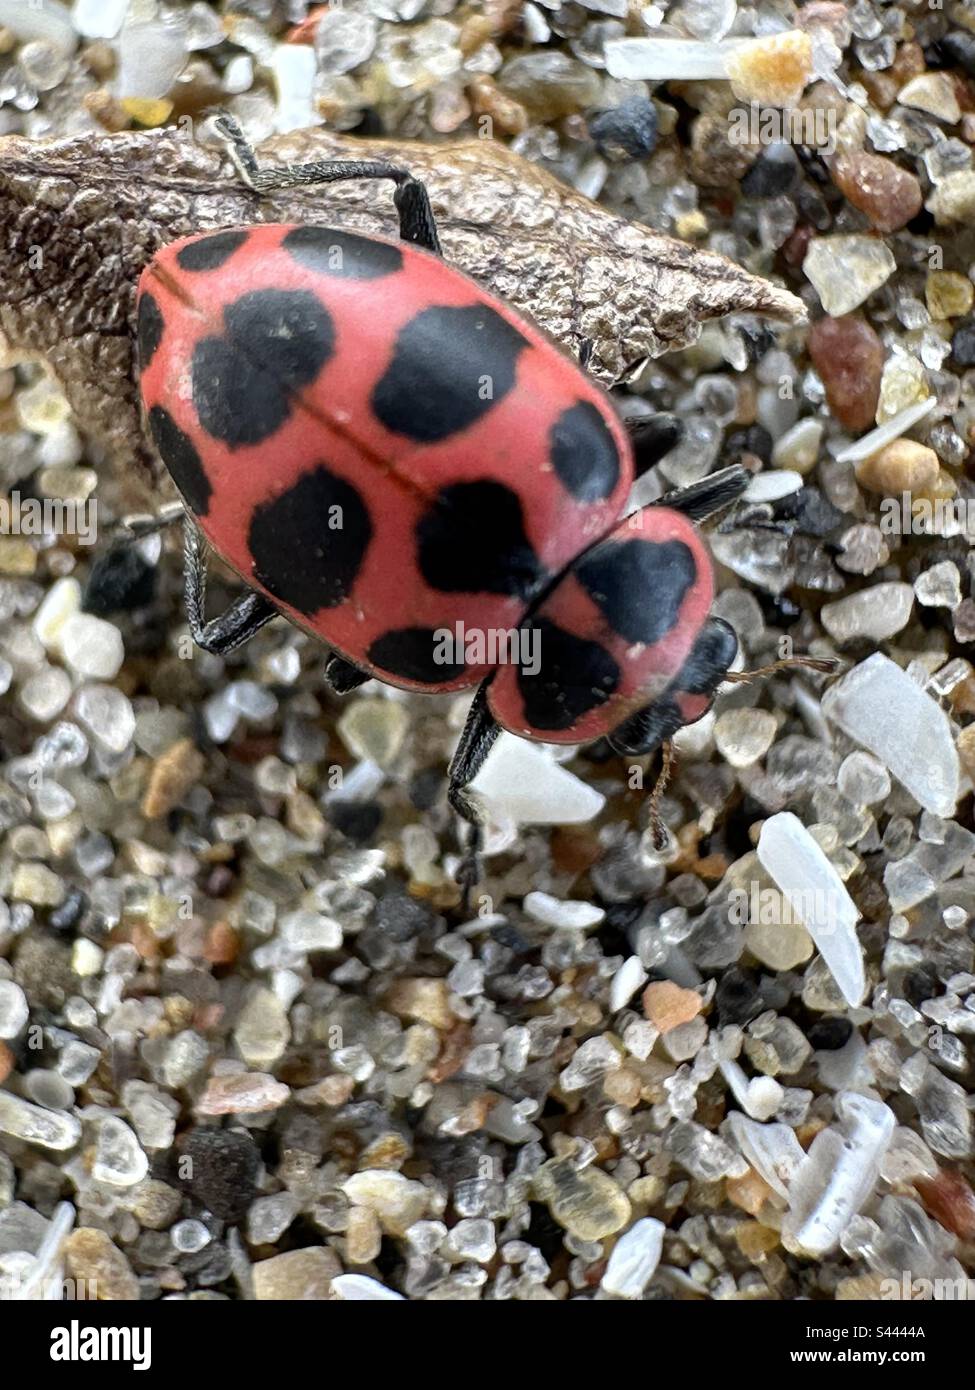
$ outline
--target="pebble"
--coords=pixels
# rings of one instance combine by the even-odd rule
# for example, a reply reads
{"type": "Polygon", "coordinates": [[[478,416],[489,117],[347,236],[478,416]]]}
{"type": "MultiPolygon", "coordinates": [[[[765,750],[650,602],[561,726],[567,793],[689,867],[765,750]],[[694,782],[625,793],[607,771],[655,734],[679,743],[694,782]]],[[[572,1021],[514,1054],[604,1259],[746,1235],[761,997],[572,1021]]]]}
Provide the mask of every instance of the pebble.
{"type": "Polygon", "coordinates": [[[855,1008],[862,1001],[866,986],[862,954],[856,928],[860,914],[839,876],[819,845],[799,819],[790,812],[780,812],[763,823],[757,847],[759,862],[785,895],[794,915],[805,926],[848,1003],[855,1008]]]}
{"type": "Polygon", "coordinates": [[[74,1148],[81,1138],[81,1124],[76,1118],[65,1113],[47,1110],[20,1098],[8,1092],[0,1091],[0,1132],[18,1140],[57,1152],[63,1152],[74,1148]]]}
{"type": "Polygon", "coordinates": [[[824,317],[812,325],[808,339],[808,348],[811,359],[823,383],[830,409],[838,421],[847,429],[857,431],[868,429],[875,419],[885,354],[883,346],[875,330],[862,317],[824,317]]]}
{"type": "Polygon", "coordinates": [[[884,641],[903,629],[909,621],[913,610],[914,590],[910,584],[894,581],[875,585],[823,606],[820,616],[824,626],[832,638],[840,644],[866,639],[876,642],[884,641]]]}
{"type": "Polygon", "coordinates": [[[203,1116],[216,1116],[230,1114],[251,1114],[271,1112],[286,1104],[290,1096],[290,1088],[266,1073],[258,1072],[242,1073],[210,1077],[202,1094],[196,1104],[197,1114],[203,1116]]]}
{"type": "Polygon", "coordinates": [[[347,748],[359,758],[369,760],[384,769],[394,762],[402,747],[409,723],[405,705],[384,699],[358,699],[353,702],[338,721],[337,730],[347,748]]]}
{"type": "Polygon", "coordinates": [[[100,1123],[91,1175],[97,1180],[115,1187],[130,1187],[141,1181],[147,1174],[149,1165],[147,1157],[133,1131],[123,1120],[109,1115],[100,1123]]]}
{"type": "Polygon", "coordinates": [[[291,1032],[285,1007],[273,991],[261,985],[254,985],[241,1011],[233,1031],[233,1038],[242,1058],[249,1066],[259,1070],[269,1069],[281,1058],[290,1039],[291,1032]]]}
{"type": "Polygon", "coordinates": [[[857,482],[870,491],[889,496],[898,496],[904,492],[916,497],[926,495],[937,483],[940,473],[940,463],[934,451],[927,446],[911,440],[901,438],[894,441],[876,453],[858,462],[856,468],[857,482]]]}
{"type": "Polygon", "coordinates": [[[664,1034],[696,1018],[702,1007],[702,996],[695,990],[683,988],[672,981],[652,981],[645,989],[643,995],[643,1006],[647,1019],[660,1033],[664,1034]]]}
{"type": "Polygon", "coordinates": [[[19,701],[25,713],[31,718],[41,723],[48,723],[64,709],[72,694],[72,681],[62,668],[46,666],[37,671],[24,682],[19,691],[19,701]]]}
{"type": "Polygon", "coordinates": [[[181,24],[152,19],[141,23],[126,24],[121,29],[117,43],[118,67],[114,82],[114,94],[120,101],[129,98],[153,101],[167,97],[188,58],[185,42],[185,30],[181,24]]]}
{"type": "Polygon", "coordinates": [[[386,996],[385,1003],[387,1008],[398,1017],[429,1024],[440,1031],[448,1031],[456,1024],[456,1018],[450,1006],[450,992],[445,980],[436,978],[406,977],[395,981],[386,996]]]}
{"type": "Polygon", "coordinates": [[[920,574],[914,584],[914,589],[918,602],[927,607],[943,607],[953,610],[962,602],[961,583],[961,576],[957,567],[952,561],[942,561],[931,566],[920,574]]]}
{"type": "Polygon", "coordinates": [[[279,1254],[252,1264],[251,1271],[255,1299],[259,1301],[317,1301],[330,1299],[333,1278],[341,1273],[341,1263],[334,1251],[324,1245],[315,1245],[279,1254]]]}
{"type": "Polygon", "coordinates": [[[926,280],[925,296],[928,309],[933,319],[940,320],[961,317],[969,313],[975,301],[975,286],[969,278],[956,272],[944,271],[930,271],[926,280]]]}
{"type": "Polygon", "coordinates": [[[25,862],[17,865],[13,872],[10,889],[11,897],[38,907],[56,907],[64,900],[65,892],[63,880],[53,871],[39,862],[25,862]]]}
{"type": "Polygon", "coordinates": [[[17,1037],[27,1022],[29,1015],[29,1005],[23,990],[18,984],[10,980],[0,979],[0,1039],[12,1039],[17,1037]]]}
{"type": "Polygon", "coordinates": [[[808,931],[776,889],[766,889],[768,896],[761,899],[761,910],[757,921],[751,920],[745,930],[745,946],[760,963],[775,971],[789,971],[808,961],[813,954],[814,944],[808,931]]]}
{"type": "Polygon", "coordinates": [[[342,1183],[342,1189],[353,1204],[371,1209],[378,1218],[386,1234],[402,1236],[414,1223],[423,1219],[428,1214],[430,1193],[423,1184],[405,1177],[402,1173],[380,1169],[366,1170],[352,1175],[342,1183]]]}
{"type": "Polygon", "coordinates": [[[150,771],[142,804],[142,814],[149,819],[157,819],[166,815],[180,803],[191,789],[202,777],[205,765],[204,758],[191,739],[185,738],[177,741],[161,756],[155,760],[150,771]]]}
{"type": "Polygon", "coordinates": [[[325,73],[340,74],[349,72],[368,60],[375,48],[378,34],[377,19],[369,12],[324,8],[315,30],[314,47],[320,70],[325,73]]]}
{"type": "Polygon", "coordinates": [[[83,596],[83,606],[86,612],[102,618],[117,611],[129,611],[147,606],[154,598],[157,570],[149,565],[134,545],[121,545],[109,548],[95,558],[90,569],[83,596]]]}
{"type": "Polygon", "coordinates": [[[975,218],[975,170],[960,170],[947,176],[936,186],[925,205],[933,215],[938,225],[970,224],[975,218]]]}
{"type": "Polygon", "coordinates": [[[615,1244],[600,1285],[603,1292],[616,1297],[640,1299],[656,1270],[662,1253],[665,1227],[662,1222],[654,1218],[641,1218],[623,1234],[615,1244]]]}
{"type": "Polygon", "coordinates": [[[60,652],[61,635],[65,622],[80,612],[82,591],[78,581],[70,576],[57,580],[48,591],[41,603],[33,619],[33,631],[48,651],[60,652]]]}
{"type": "Polygon", "coordinates": [[[798,105],[805,87],[813,77],[813,47],[810,35],[800,30],[791,30],[748,41],[730,50],[725,65],[735,96],[744,101],[757,103],[763,106],[792,107],[798,105]]]}
{"type": "Polygon", "coordinates": [[[975,366],[975,320],[970,320],[957,326],[952,341],[952,352],[954,362],[959,366],[967,368],[975,366]]]}
{"type": "Polygon", "coordinates": [[[953,83],[947,74],[939,72],[925,72],[913,78],[898,92],[898,100],[902,105],[925,112],[950,125],[956,124],[960,120],[961,110],[953,83]]]}
{"type": "Polygon", "coordinates": [[[623,1229],[631,1218],[631,1205],[626,1195],[609,1175],[593,1165],[579,1169],[571,1158],[555,1158],[543,1164],[534,1176],[534,1190],[538,1199],[546,1203],[555,1221],[579,1240],[598,1242],[623,1229]]]}
{"type": "MultiPolygon", "coordinates": [[[[772,462],[778,470],[794,470],[793,476],[798,473],[797,486],[801,486],[801,478],[812,471],[818,461],[824,432],[824,425],[822,421],[812,417],[805,417],[790,428],[776,441],[772,454],[772,462]]],[[[756,482],[769,475],[758,475],[756,482]]]]}
{"type": "Polygon", "coordinates": [[[180,1182],[205,1208],[221,1219],[236,1224],[242,1220],[253,1200],[261,1161],[259,1152],[250,1134],[239,1130],[196,1128],[182,1136],[179,1155],[184,1161],[180,1167],[180,1182]]]}
{"type": "Polygon", "coordinates": [[[652,101],[642,96],[635,96],[612,108],[594,113],[588,119],[589,134],[601,152],[609,159],[644,159],[652,154],[657,142],[658,122],[657,110],[652,101]]]}
{"type": "Polygon", "coordinates": [[[889,658],[876,652],[843,676],[825,694],[822,701],[823,714],[856,741],[875,755],[923,807],[935,815],[952,817],[958,799],[959,763],[947,717],[939,705],[889,658]]]}
{"type": "Polygon", "coordinates": [[[719,752],[733,767],[742,768],[751,766],[762,758],[773,743],[778,726],[775,716],[767,711],[756,709],[739,709],[725,712],[717,717],[714,727],[715,742],[719,752]]]}
{"type": "Polygon", "coordinates": [[[793,147],[785,141],[776,141],[764,148],[741,181],[741,192],[746,197],[763,199],[778,197],[792,193],[801,175],[801,167],[793,147]]]}
{"type": "Polygon", "coordinates": [[[83,679],[110,681],[119,673],[125,656],[122,636],[117,627],[103,619],[87,613],[79,612],[68,616],[60,627],[59,646],[65,660],[75,673],[83,679]]]}
{"type": "Polygon", "coordinates": [[[837,789],[856,806],[869,806],[886,800],[891,790],[891,782],[887,770],[881,762],[868,753],[856,750],[845,758],[837,773],[837,789]]]}
{"type": "Polygon", "coordinates": [[[508,60],[498,75],[498,84],[504,94],[521,103],[534,121],[550,121],[572,115],[598,103],[601,89],[599,78],[592,68],[558,50],[550,49],[516,56],[508,60]]]}
{"type": "Polygon", "coordinates": [[[127,1257],[115,1244],[107,1232],[97,1228],[82,1226],[71,1232],[64,1244],[65,1271],[76,1283],[94,1286],[98,1299],[104,1301],[138,1302],[140,1298],[140,1285],[127,1257]]]}
{"type": "Polygon", "coordinates": [[[131,743],[135,732],[135,715],[130,700],[119,688],[103,684],[88,684],[78,690],[73,701],[73,712],[79,721],[102,747],[113,753],[124,753],[131,743]]]}
{"type": "Polygon", "coordinates": [[[831,176],[849,202],[865,214],[875,228],[884,233],[893,232],[903,227],[920,213],[923,198],[920,182],[914,174],[902,168],[887,157],[862,151],[839,153],[829,165],[831,176]]]}
{"type": "Polygon", "coordinates": [[[840,317],[850,313],[887,282],[896,264],[892,253],[883,242],[860,234],[840,234],[812,238],[803,265],[803,271],[818,293],[824,312],[833,317],[840,317]]]}

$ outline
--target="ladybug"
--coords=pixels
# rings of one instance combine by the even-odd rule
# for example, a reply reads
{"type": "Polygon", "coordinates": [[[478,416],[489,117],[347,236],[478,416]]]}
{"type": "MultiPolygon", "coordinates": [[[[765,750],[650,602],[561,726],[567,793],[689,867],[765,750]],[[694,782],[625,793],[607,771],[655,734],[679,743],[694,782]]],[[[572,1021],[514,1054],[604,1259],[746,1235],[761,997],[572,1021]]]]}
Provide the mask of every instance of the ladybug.
{"type": "MultiPolygon", "coordinates": [[[[258,224],[191,236],[162,247],[143,271],[138,290],[137,329],[142,399],[152,439],[185,504],[185,599],[191,634],[208,651],[228,653],[281,613],[332,648],[324,673],[333,690],[346,692],[372,677],[415,692],[477,691],[449,773],[449,802],[471,826],[469,864],[475,863],[480,812],[467,790],[502,727],[528,739],[575,744],[605,737],[621,753],[646,754],[707,711],[738,650],[733,628],[709,614],[714,592],[712,562],[696,522],[741,495],[750,474],[736,466],[623,517],[635,470],[633,445],[608,396],[537,328],[443,260],[427,189],[404,169],[371,160],[260,168],[235,121],[223,114],[217,121],[242,176],[257,191],[350,178],[390,179],[400,223],[399,242],[316,225],[258,224]],[[205,619],[206,544],[237,572],[247,587],[223,615],[205,619]],[[478,636],[501,633],[537,660],[501,663],[478,636]]],[[[674,421],[658,415],[646,431],[653,462],[675,443],[674,421]]]]}

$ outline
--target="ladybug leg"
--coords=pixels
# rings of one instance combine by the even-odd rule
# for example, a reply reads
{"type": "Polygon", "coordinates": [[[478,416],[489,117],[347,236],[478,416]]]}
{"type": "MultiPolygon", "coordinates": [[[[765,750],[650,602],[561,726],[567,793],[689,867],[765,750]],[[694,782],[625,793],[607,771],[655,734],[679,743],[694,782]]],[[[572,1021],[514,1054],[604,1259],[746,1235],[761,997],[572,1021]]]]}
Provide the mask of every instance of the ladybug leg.
{"type": "Polygon", "coordinates": [[[325,680],[335,694],[343,695],[357,688],[370,679],[370,673],[361,670],[344,658],[333,653],[327,660],[324,673],[325,680]]]}
{"type": "Polygon", "coordinates": [[[465,856],[458,873],[458,881],[464,890],[465,907],[470,889],[477,883],[479,876],[478,855],[481,845],[483,812],[475,800],[465,790],[483,765],[500,732],[500,727],[490,713],[487,703],[487,680],[478,689],[469,711],[466,723],[448,770],[448,803],[469,826],[465,856]]]}
{"type": "Polygon", "coordinates": [[[244,181],[260,194],[279,188],[334,182],[357,178],[390,180],[395,184],[394,203],[399,215],[400,238],[440,255],[442,251],[427,188],[404,168],[379,160],[329,160],[287,165],[259,167],[253,150],[237,121],[226,112],[221,112],[215,122],[219,131],[229,142],[232,157],[244,181]]]}
{"type": "Polygon", "coordinates": [[[733,465],[718,471],[696,483],[664,495],[652,504],[667,507],[680,512],[693,521],[700,521],[725,507],[742,495],[753,476],[741,465],[733,465]]]}
{"type": "Polygon", "coordinates": [[[635,476],[641,476],[654,466],[678,444],[683,436],[684,428],[682,421],[676,416],[665,412],[660,412],[649,416],[623,418],[630,435],[634,458],[635,476]]]}
{"type": "Polygon", "coordinates": [[[253,591],[245,591],[219,616],[209,621],[205,619],[205,608],[207,573],[204,546],[199,531],[187,517],[184,529],[184,601],[191,633],[195,642],[204,650],[219,655],[227,654],[247,641],[272,619],[278,615],[278,611],[261,595],[253,591]]]}
{"type": "Polygon", "coordinates": [[[713,703],[714,696],[737,652],[737,638],[731,626],[719,618],[710,618],[703,626],[679,673],[658,698],[637,712],[613,731],[608,740],[612,749],[624,755],[637,756],[649,753],[661,745],[663,753],[662,767],[648,800],[649,821],[655,848],[662,851],[667,845],[667,831],[659,812],[659,802],[672,773],[673,751],[670,739],[678,730],[702,717],[713,703]]]}

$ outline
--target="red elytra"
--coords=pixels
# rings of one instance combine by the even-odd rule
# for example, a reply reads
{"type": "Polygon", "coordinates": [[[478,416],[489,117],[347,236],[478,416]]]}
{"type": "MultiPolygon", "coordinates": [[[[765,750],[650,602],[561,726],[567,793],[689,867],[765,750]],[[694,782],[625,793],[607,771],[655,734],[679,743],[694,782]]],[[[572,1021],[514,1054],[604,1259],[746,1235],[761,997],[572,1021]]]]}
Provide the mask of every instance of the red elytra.
{"type": "MultiPolygon", "coordinates": [[[[285,614],[359,667],[394,685],[416,690],[457,690],[475,685],[492,670],[485,662],[451,672],[383,661],[381,641],[389,633],[511,630],[573,560],[609,532],[620,516],[634,474],[629,439],[606,395],[540,331],[444,261],[415,246],[320,228],[263,225],[185,239],[161,248],[142,274],[139,291],[142,396],[159,450],[214,551],[285,614]],[[340,600],[309,609],[301,582],[277,583],[272,569],[327,567],[349,517],[333,530],[324,515],[316,543],[298,485],[323,466],[360,499],[358,564],[346,568],[327,598],[340,600]],[[312,342],[310,363],[287,362],[295,386],[282,385],[277,350],[291,350],[304,331],[258,313],[269,294],[318,304],[328,320],[327,343],[312,342]],[[281,419],[248,419],[278,386],[288,402],[281,419]],[[267,516],[260,559],[254,557],[254,519],[267,516]],[[484,395],[469,420],[462,418],[472,387],[484,395]],[[401,345],[408,339],[414,353],[413,381],[401,345]],[[376,411],[377,388],[386,404],[385,422],[376,411]],[[248,421],[243,431],[227,419],[232,414],[248,421]],[[424,314],[435,332],[422,334],[424,314]],[[384,396],[381,385],[400,372],[384,396]]],[[[711,588],[706,552],[695,537],[702,592],[711,588]]],[[[549,602],[567,603],[557,588],[549,602]]],[[[686,613],[697,621],[696,599],[686,613]]]]}
{"type": "MultiPolygon", "coordinates": [[[[709,554],[700,533],[686,517],[667,507],[647,507],[628,516],[605,540],[591,549],[537,604],[528,623],[539,631],[539,649],[552,629],[547,624],[591,644],[612,658],[621,676],[608,698],[559,728],[538,729],[526,702],[526,692],[515,665],[500,666],[487,692],[490,711],[501,726],[524,737],[560,743],[585,743],[599,738],[643,707],[661,697],[683,669],[697,636],[708,617],[714,594],[714,577],[709,554]],[[597,566],[600,556],[649,541],[649,555],[659,556],[661,546],[681,547],[681,557],[687,559],[688,579],[672,612],[657,608],[651,586],[634,584],[629,596],[629,621],[613,609],[614,623],[593,596],[594,583],[584,584],[578,576],[597,566]]],[[[706,713],[714,697],[675,692],[687,724],[706,713]]]]}

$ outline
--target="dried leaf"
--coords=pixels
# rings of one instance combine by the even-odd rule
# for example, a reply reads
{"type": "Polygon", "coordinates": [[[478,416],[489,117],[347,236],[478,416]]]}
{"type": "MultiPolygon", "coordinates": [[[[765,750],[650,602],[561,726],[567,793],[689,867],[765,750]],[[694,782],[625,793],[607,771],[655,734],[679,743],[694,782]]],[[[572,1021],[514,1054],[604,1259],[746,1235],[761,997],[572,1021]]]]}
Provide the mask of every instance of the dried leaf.
{"type": "MultiPolygon", "coordinates": [[[[0,327],[12,347],[42,354],[59,378],[81,424],[127,472],[134,461],[156,468],[141,430],[132,351],[134,295],[139,273],[160,244],[195,232],[256,221],[320,221],[372,232],[396,234],[390,185],[362,180],[259,197],[240,182],[222,148],[204,146],[182,132],[168,130],[33,142],[13,135],[0,139],[0,327]]],[[[626,221],[586,199],[499,144],[485,140],[443,145],[357,139],[315,129],[277,137],[260,148],[262,162],[359,157],[385,158],[410,167],[429,187],[447,258],[491,290],[513,304],[577,355],[587,347],[591,372],[611,385],[644,359],[693,341],[703,321],[732,312],[753,312],[789,319],[803,313],[801,301],[720,257],[626,221]]]]}

